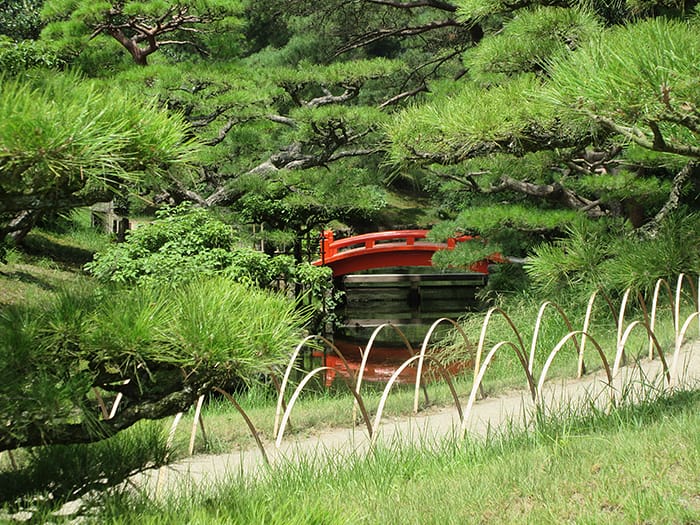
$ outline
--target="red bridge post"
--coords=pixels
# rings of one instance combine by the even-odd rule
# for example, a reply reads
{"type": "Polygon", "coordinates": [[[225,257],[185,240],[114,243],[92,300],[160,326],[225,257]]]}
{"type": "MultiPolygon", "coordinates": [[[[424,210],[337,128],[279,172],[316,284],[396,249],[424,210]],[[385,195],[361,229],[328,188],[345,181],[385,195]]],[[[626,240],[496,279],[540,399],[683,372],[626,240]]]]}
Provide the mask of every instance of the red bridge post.
{"type": "Polygon", "coordinates": [[[320,256],[321,254],[321,264],[325,265],[326,258],[329,258],[335,255],[335,251],[331,246],[334,240],[334,234],[332,230],[324,230],[321,235],[320,256]]]}

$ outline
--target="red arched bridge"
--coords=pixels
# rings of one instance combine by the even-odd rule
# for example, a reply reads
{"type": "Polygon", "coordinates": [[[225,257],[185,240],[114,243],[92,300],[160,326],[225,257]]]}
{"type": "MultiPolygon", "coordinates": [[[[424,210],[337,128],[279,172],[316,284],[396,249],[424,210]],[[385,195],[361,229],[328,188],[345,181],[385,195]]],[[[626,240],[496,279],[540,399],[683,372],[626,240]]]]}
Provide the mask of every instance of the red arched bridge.
{"type": "MultiPolygon", "coordinates": [[[[318,266],[329,266],[333,271],[334,278],[368,269],[403,266],[432,266],[432,257],[435,252],[441,250],[452,250],[458,242],[472,241],[478,238],[466,235],[448,239],[446,243],[438,243],[426,241],[428,230],[407,230],[376,232],[335,240],[332,230],[325,230],[322,235],[320,252],[322,257],[311,264],[318,266]]],[[[470,266],[469,271],[487,274],[489,262],[504,262],[503,257],[498,254],[494,254],[470,266]]]]}

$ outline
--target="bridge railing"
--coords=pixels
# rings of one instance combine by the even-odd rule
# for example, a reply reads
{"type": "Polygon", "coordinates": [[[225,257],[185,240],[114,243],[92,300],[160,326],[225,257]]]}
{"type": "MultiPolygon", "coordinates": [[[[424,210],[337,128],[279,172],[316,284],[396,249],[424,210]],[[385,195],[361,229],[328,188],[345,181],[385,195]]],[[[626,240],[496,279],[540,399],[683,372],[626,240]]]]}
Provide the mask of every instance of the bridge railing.
{"type": "MultiPolygon", "coordinates": [[[[321,254],[322,260],[327,260],[337,255],[343,251],[358,249],[373,249],[377,244],[386,243],[390,243],[404,241],[399,243],[408,246],[414,246],[416,242],[426,238],[428,230],[406,230],[378,232],[366,234],[335,240],[332,230],[325,230],[323,234],[321,245],[321,254]]],[[[432,243],[430,244],[443,245],[448,249],[454,248],[457,242],[474,239],[470,236],[462,236],[448,239],[446,243],[432,243]]]]}

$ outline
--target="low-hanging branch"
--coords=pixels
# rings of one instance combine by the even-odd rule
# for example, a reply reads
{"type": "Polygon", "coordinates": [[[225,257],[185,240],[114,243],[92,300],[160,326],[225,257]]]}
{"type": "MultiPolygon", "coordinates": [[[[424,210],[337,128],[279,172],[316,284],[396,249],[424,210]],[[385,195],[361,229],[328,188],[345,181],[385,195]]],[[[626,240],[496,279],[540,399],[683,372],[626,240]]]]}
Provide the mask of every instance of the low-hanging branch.
{"type": "Polygon", "coordinates": [[[576,137],[565,134],[558,134],[554,131],[550,133],[538,132],[531,130],[524,130],[524,132],[504,136],[499,139],[476,141],[468,146],[457,149],[452,146],[444,152],[432,152],[422,151],[412,146],[406,147],[410,154],[406,160],[413,161],[418,161],[424,164],[455,165],[470,159],[498,154],[508,154],[521,157],[528,153],[568,148],[581,149],[590,142],[590,136],[582,136],[576,137]]]}
{"type": "MultiPolygon", "coordinates": [[[[24,426],[20,434],[9,432],[0,432],[0,451],[13,450],[18,448],[44,445],[88,443],[101,440],[133,425],[143,419],[160,419],[185,411],[194,404],[201,395],[211,391],[214,386],[226,386],[225,381],[214,376],[180,385],[174,391],[164,392],[151,399],[131,399],[128,403],[124,403],[113,419],[97,419],[99,414],[90,415],[86,414],[82,422],[62,421],[54,421],[49,425],[44,420],[36,421],[24,426]]],[[[93,405],[86,398],[85,406],[93,405]]]]}
{"type": "Polygon", "coordinates": [[[698,177],[700,170],[700,162],[695,160],[691,160],[674,176],[668,198],[664,205],[650,221],[640,228],[641,232],[650,237],[655,237],[660,227],[664,221],[680,204],[683,189],[691,178],[698,177]]]}
{"type": "Polygon", "coordinates": [[[396,95],[381,103],[377,108],[382,109],[395,104],[407,98],[412,97],[422,92],[429,92],[429,89],[425,83],[423,83],[412,89],[396,95]]]}
{"type": "Polygon", "coordinates": [[[505,191],[514,191],[531,196],[545,199],[565,205],[566,207],[586,213],[590,217],[595,218],[607,215],[605,210],[601,207],[599,200],[592,201],[584,197],[565,187],[561,183],[557,182],[549,184],[536,184],[520,180],[507,176],[502,176],[498,184],[482,190],[485,193],[497,193],[505,191]]]}
{"type": "Polygon", "coordinates": [[[689,157],[700,158],[700,147],[672,142],[662,136],[658,126],[659,122],[654,120],[646,121],[652,133],[652,138],[640,128],[633,126],[624,126],[607,117],[599,115],[592,115],[592,119],[596,122],[601,124],[610,130],[621,135],[642,147],[651,150],[665,153],[669,153],[689,157]]]}
{"type": "MultiPolygon", "coordinates": [[[[305,153],[305,144],[298,142],[289,145],[247,171],[244,175],[258,175],[263,176],[284,169],[306,169],[325,166],[342,159],[352,157],[367,156],[381,152],[381,148],[369,148],[361,147],[340,150],[340,146],[348,146],[365,134],[347,135],[346,141],[338,141],[338,136],[328,142],[321,152],[313,153],[305,153]]],[[[230,179],[218,185],[206,198],[194,191],[186,188],[178,181],[174,181],[176,187],[158,196],[158,200],[188,200],[194,202],[203,207],[219,206],[233,203],[242,196],[242,191],[230,179]]]]}
{"type": "Polygon", "coordinates": [[[358,83],[356,84],[352,84],[344,85],[345,91],[340,95],[333,95],[331,91],[326,88],[322,88],[324,95],[305,102],[302,101],[301,105],[308,108],[315,108],[332,104],[341,104],[357,97],[360,91],[362,84],[358,83]]]}
{"type": "Polygon", "coordinates": [[[333,55],[338,56],[383,40],[392,37],[408,37],[420,35],[436,30],[452,27],[464,27],[464,24],[454,19],[449,18],[442,20],[432,22],[417,26],[402,27],[394,28],[383,28],[361,35],[337,50],[333,55]]]}
{"type": "Polygon", "coordinates": [[[403,2],[388,0],[364,0],[368,3],[401,9],[406,9],[408,10],[425,7],[429,7],[449,12],[456,12],[458,7],[446,1],[436,0],[418,0],[410,2],[403,2]]]}

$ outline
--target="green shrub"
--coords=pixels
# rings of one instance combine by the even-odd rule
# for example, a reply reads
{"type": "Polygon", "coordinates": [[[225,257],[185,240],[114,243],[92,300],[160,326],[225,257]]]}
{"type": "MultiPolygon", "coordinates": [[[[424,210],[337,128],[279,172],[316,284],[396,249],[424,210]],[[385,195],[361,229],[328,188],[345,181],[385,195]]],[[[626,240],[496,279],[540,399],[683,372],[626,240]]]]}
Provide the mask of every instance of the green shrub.
{"type": "Polygon", "coordinates": [[[93,262],[86,265],[86,269],[101,281],[127,284],[144,283],[175,284],[199,276],[213,275],[231,264],[233,260],[232,249],[236,240],[232,229],[224,223],[213,218],[206,210],[185,204],[173,208],[168,207],[157,212],[154,221],[128,233],[126,242],[110,246],[106,251],[96,254],[93,262]]]}
{"type": "Polygon", "coordinates": [[[103,283],[133,284],[154,284],[174,287],[193,279],[221,274],[237,282],[252,284],[262,287],[280,287],[277,281],[284,285],[298,282],[306,288],[322,289],[321,281],[329,281],[328,273],[304,263],[297,265],[291,256],[271,256],[237,244],[238,239],[232,227],[214,217],[206,210],[184,203],[176,207],[168,207],[156,212],[155,220],[128,233],[126,242],[112,245],[102,252],[96,254],[93,261],[84,267],[103,283]]]}

